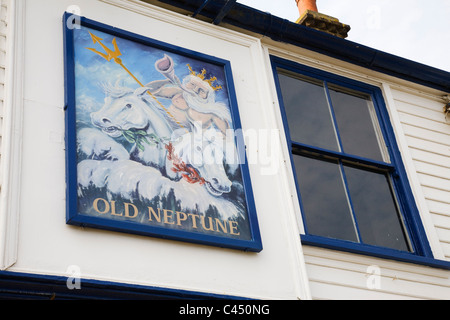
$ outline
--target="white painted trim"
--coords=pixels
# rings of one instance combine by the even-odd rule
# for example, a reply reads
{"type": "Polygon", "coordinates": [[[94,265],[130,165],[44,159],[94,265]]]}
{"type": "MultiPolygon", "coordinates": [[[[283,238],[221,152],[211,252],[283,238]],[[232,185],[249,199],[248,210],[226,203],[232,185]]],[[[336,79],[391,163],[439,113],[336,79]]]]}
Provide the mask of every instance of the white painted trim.
{"type": "Polygon", "coordinates": [[[300,209],[296,189],[295,183],[291,177],[293,177],[289,153],[287,146],[286,137],[280,111],[279,104],[272,71],[269,52],[266,48],[262,47],[260,52],[262,56],[258,61],[263,68],[255,68],[260,69],[260,79],[266,79],[266,82],[261,81],[257,86],[263,89],[263,97],[272,112],[268,113],[264,113],[266,123],[272,128],[277,128],[279,131],[279,149],[277,152],[282,155],[279,160],[279,172],[278,177],[282,186],[278,192],[284,193],[280,198],[288,196],[292,200],[282,204],[284,206],[279,210],[286,213],[287,220],[285,222],[285,228],[290,232],[289,236],[291,246],[290,251],[293,255],[292,260],[297,262],[293,269],[298,271],[294,276],[296,284],[296,288],[299,293],[298,298],[302,300],[311,300],[312,298],[303,250],[299,234],[304,233],[303,224],[299,219],[301,219],[300,209]],[[290,190],[289,196],[283,191],[285,190],[290,190]]]}
{"type": "Polygon", "coordinates": [[[273,41],[263,40],[262,43],[269,50],[270,54],[308,66],[362,82],[375,86],[381,87],[382,83],[388,84],[391,88],[423,97],[427,99],[444,103],[445,102],[443,92],[430,88],[405,80],[401,79],[368,69],[340,60],[333,58],[305,49],[294,46],[271,42],[273,41]]]}
{"type": "Polygon", "coordinates": [[[254,42],[260,39],[250,36],[218,26],[210,23],[204,22],[194,18],[175,13],[166,9],[162,8],[137,0],[99,0],[99,1],[142,15],[150,17],[157,20],[187,29],[219,39],[223,40],[243,46],[249,47],[255,43],[254,42]]]}
{"type": "Polygon", "coordinates": [[[264,43],[265,48],[266,47],[270,54],[287,60],[293,61],[300,64],[328,72],[348,78],[349,78],[375,86],[381,86],[381,80],[367,74],[367,70],[359,72],[355,70],[355,66],[348,64],[348,67],[342,66],[345,62],[301,48],[297,47],[282,48],[271,44],[264,43]],[[353,66],[353,68],[349,67],[353,66]]]}
{"type": "Polygon", "coordinates": [[[2,153],[2,169],[3,180],[0,203],[0,270],[5,270],[14,265],[17,259],[20,192],[21,174],[23,105],[24,59],[25,19],[25,0],[15,0],[9,2],[8,11],[8,26],[6,58],[5,105],[2,153]]]}

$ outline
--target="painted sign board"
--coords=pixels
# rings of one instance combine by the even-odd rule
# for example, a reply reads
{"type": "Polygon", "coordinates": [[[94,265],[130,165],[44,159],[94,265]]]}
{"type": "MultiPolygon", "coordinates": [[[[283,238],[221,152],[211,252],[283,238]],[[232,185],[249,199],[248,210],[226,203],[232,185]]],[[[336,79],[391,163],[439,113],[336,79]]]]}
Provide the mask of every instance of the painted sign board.
{"type": "Polygon", "coordinates": [[[250,251],[261,251],[262,247],[235,93],[230,62],[225,60],[148,38],[81,17],[65,13],[64,19],[66,115],[67,208],[66,221],[70,224],[250,251]]]}

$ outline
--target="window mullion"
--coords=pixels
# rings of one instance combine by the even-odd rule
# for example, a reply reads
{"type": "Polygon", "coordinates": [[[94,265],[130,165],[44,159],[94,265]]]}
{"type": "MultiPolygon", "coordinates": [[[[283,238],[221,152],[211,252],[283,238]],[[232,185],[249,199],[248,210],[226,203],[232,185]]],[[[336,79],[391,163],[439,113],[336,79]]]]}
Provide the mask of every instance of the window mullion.
{"type": "Polygon", "coordinates": [[[343,164],[341,160],[339,160],[339,165],[343,182],[345,191],[352,216],[353,224],[354,222],[355,232],[359,243],[362,243],[360,231],[356,217],[353,204],[348,186],[347,180],[343,164]]]}
{"type": "Polygon", "coordinates": [[[338,141],[338,145],[339,149],[340,152],[345,153],[340,135],[338,127],[334,110],[331,99],[331,96],[328,87],[328,81],[324,80],[323,84],[326,97],[328,103],[329,109],[331,115],[332,121],[334,128],[333,128],[338,141]]]}
{"type": "Polygon", "coordinates": [[[324,156],[342,160],[351,163],[358,164],[362,166],[367,166],[390,172],[394,171],[395,167],[391,164],[377,161],[356,156],[346,154],[308,145],[294,141],[291,141],[290,145],[289,143],[291,153],[297,154],[301,151],[312,154],[317,154],[320,158],[320,156],[324,156]]]}

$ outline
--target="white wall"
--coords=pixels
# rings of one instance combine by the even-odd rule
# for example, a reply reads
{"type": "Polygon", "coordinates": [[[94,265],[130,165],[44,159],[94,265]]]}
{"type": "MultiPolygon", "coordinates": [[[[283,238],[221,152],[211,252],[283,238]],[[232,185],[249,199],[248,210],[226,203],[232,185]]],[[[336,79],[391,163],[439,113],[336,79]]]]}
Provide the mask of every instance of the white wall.
{"type": "Polygon", "coordinates": [[[449,144],[450,124],[444,122],[439,93],[297,48],[242,34],[160,9],[136,0],[16,0],[14,8],[15,53],[11,67],[15,77],[10,104],[14,101],[15,115],[7,120],[15,124],[13,133],[21,148],[10,151],[17,156],[1,164],[16,173],[12,195],[7,197],[2,189],[2,211],[9,218],[0,220],[0,230],[12,230],[17,221],[18,235],[10,231],[7,242],[2,236],[0,262],[10,271],[67,276],[68,266],[77,265],[84,278],[267,299],[407,299],[440,299],[450,297],[450,272],[437,269],[305,246],[301,247],[298,234],[303,231],[279,110],[268,59],[269,54],[275,54],[304,64],[382,87],[413,190],[433,251],[440,258],[450,260],[450,164],[449,144]],[[231,61],[243,129],[280,129],[280,143],[278,164],[280,171],[275,175],[263,175],[260,165],[249,165],[264,249],[261,253],[251,253],[126,234],[69,226],[65,222],[64,77],[63,67],[62,14],[71,5],[78,5],[82,15],[94,20],[175,45],[231,61]],[[371,289],[368,283],[371,265],[380,269],[380,287],[371,289]]]}
{"type": "Polygon", "coordinates": [[[94,20],[172,44],[231,61],[243,128],[266,128],[272,106],[265,98],[264,88],[260,84],[266,73],[259,67],[263,64],[259,39],[228,32],[210,24],[196,22],[192,19],[173,15],[137,1],[49,0],[16,0],[23,10],[15,22],[25,27],[23,42],[19,44],[23,51],[23,128],[22,163],[10,164],[20,168],[19,218],[16,262],[7,270],[11,271],[66,276],[69,265],[77,265],[81,271],[81,277],[94,279],[259,298],[287,299],[308,298],[307,283],[302,282],[304,268],[297,231],[284,207],[290,198],[283,191],[283,186],[276,175],[264,176],[257,165],[250,166],[252,180],[264,250],[258,254],[185,243],[70,226],[65,224],[65,213],[64,90],[62,16],[68,5],[78,5],[82,15],[94,20]]]}

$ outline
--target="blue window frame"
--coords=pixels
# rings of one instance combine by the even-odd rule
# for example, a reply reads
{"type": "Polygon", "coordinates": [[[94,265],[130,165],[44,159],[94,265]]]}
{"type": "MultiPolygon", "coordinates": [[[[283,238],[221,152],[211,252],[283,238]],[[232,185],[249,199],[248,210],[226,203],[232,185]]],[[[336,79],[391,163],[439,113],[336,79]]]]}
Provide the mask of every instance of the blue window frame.
{"type": "Polygon", "coordinates": [[[378,87],[315,69],[290,61],[272,56],[271,60],[298,195],[305,232],[301,237],[302,243],[351,252],[405,261],[429,261],[433,256],[415,203],[381,91],[378,87]]]}

